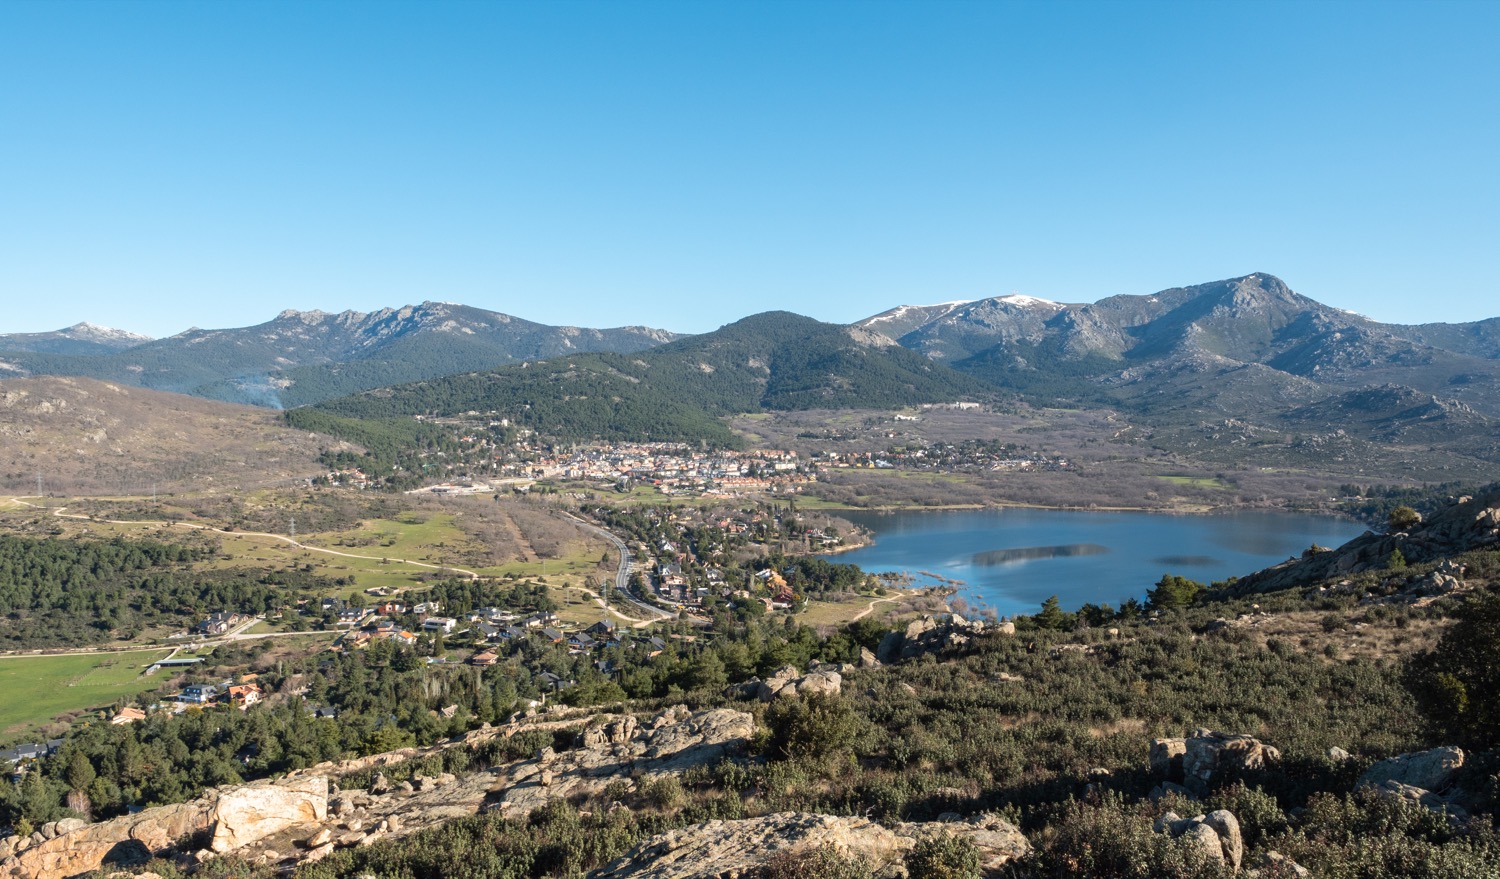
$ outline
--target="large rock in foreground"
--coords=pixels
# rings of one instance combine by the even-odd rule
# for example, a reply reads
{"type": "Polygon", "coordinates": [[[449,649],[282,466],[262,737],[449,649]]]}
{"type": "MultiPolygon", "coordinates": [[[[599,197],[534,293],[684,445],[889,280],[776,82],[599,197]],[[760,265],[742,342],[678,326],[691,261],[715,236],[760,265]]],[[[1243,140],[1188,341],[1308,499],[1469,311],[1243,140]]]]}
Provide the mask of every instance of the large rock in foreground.
{"type": "Polygon", "coordinates": [[[323,821],[327,817],[328,795],[328,781],[321,776],[287,780],[274,786],[250,786],[229,790],[220,796],[213,813],[214,834],[209,848],[216,853],[228,852],[254,843],[291,827],[323,821]]]}
{"type": "Polygon", "coordinates": [[[215,852],[229,851],[244,843],[231,844],[237,839],[258,839],[287,827],[303,814],[316,821],[326,814],[328,779],[319,775],[291,780],[259,783],[210,791],[191,802],[148,809],[139,813],[84,826],[34,845],[0,864],[0,875],[22,879],[68,879],[94,872],[105,866],[128,866],[143,863],[154,856],[168,852],[180,839],[212,830],[215,852]]]}

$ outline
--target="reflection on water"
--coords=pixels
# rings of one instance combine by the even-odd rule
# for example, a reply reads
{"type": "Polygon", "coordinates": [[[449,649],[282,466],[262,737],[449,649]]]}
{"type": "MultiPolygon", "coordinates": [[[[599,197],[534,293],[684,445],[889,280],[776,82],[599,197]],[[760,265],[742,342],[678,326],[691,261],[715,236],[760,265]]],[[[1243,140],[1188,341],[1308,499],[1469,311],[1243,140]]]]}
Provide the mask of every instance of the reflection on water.
{"type": "Polygon", "coordinates": [[[1212,556],[1202,555],[1170,555],[1156,558],[1151,561],[1166,567],[1193,567],[1222,565],[1223,561],[1212,556]]]}
{"type": "Polygon", "coordinates": [[[973,511],[907,511],[889,514],[849,512],[846,517],[875,533],[876,545],[829,558],[856,564],[871,572],[941,572],[944,580],[964,582],[959,590],[972,604],[993,608],[1001,614],[1034,613],[1049,596],[1058,595],[1064,607],[1075,608],[1087,602],[1117,606],[1127,598],[1140,599],[1166,573],[1181,574],[1206,583],[1244,575],[1295,556],[1312,543],[1335,547],[1364,532],[1360,524],[1337,518],[1252,511],[1215,515],[1178,515],[1131,512],[1085,512],[1011,508],[973,511]]]}
{"type": "Polygon", "coordinates": [[[1072,557],[1105,554],[1111,551],[1108,547],[1097,544],[1070,544],[1054,546],[1028,547],[1006,549],[977,553],[973,555],[973,563],[980,565],[1000,565],[1029,560],[1072,557]]]}

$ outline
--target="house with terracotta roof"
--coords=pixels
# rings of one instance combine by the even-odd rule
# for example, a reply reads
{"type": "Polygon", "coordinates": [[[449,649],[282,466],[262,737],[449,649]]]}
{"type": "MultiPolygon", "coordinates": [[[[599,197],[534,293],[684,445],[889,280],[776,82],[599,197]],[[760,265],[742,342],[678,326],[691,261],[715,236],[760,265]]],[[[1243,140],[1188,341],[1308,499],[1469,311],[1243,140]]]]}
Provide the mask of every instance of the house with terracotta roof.
{"type": "Polygon", "coordinates": [[[115,715],[111,718],[110,723],[113,725],[124,725],[146,719],[146,712],[132,706],[128,706],[123,708],[115,715]]]}
{"type": "Polygon", "coordinates": [[[242,710],[246,710],[251,705],[258,703],[262,698],[262,690],[256,683],[243,683],[230,686],[227,692],[230,703],[242,710]]]}

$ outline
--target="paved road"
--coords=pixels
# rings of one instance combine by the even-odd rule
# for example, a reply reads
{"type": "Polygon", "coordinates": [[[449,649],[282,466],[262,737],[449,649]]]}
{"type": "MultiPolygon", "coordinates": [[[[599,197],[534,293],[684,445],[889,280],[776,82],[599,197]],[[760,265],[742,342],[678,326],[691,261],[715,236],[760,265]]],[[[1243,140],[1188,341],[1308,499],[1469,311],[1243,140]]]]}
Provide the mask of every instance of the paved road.
{"type": "Polygon", "coordinates": [[[634,597],[629,590],[629,580],[631,556],[623,540],[609,531],[570,514],[569,518],[586,530],[596,534],[613,544],[620,554],[620,562],[616,573],[615,596],[629,603],[639,610],[649,615],[650,619],[661,620],[674,618],[676,614],[656,607],[634,597]]]}

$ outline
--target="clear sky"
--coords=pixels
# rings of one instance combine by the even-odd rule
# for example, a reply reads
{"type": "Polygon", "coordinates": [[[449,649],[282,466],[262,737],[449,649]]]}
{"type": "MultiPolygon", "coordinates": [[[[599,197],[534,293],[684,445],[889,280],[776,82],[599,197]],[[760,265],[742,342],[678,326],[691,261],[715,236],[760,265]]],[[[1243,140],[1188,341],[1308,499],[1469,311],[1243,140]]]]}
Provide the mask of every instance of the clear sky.
{"type": "Polygon", "coordinates": [[[37,332],[86,320],[152,335],[263,323],[284,308],[363,311],[429,300],[455,301],[551,324],[656,326],[696,333],[762,310],[787,309],[828,321],[849,322],[894,306],[1021,293],[1072,303],[1269,271],[1312,298],[1389,322],[1464,321],[1500,315],[1500,3],[790,2],[60,2],[0,1],[0,332],[37,332]]]}

